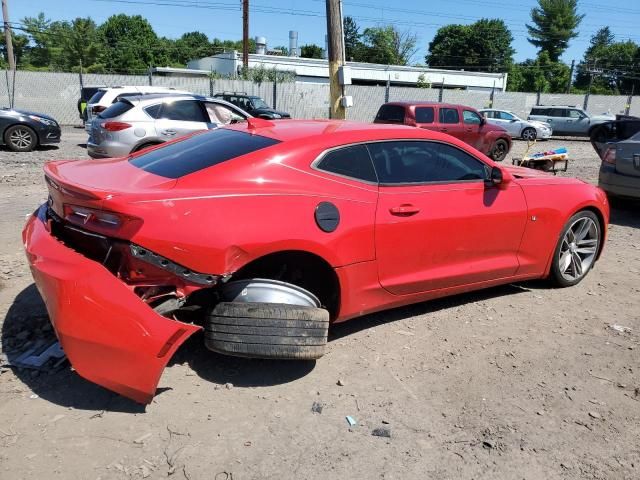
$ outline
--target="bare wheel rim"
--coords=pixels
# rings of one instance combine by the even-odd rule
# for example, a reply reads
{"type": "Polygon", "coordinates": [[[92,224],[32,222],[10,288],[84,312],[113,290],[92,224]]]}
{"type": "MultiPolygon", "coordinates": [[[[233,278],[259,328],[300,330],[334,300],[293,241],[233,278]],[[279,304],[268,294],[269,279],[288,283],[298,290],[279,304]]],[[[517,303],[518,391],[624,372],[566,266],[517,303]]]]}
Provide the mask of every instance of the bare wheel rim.
{"type": "Polygon", "coordinates": [[[589,217],[584,217],[575,221],[569,228],[563,237],[558,258],[558,264],[559,270],[563,278],[569,281],[574,281],[580,279],[586,274],[593,263],[598,250],[599,238],[598,224],[589,217]]]}
{"type": "Polygon", "coordinates": [[[532,140],[536,138],[537,136],[537,134],[535,130],[531,128],[526,128],[523,133],[522,135],[524,140],[532,140]]]}
{"type": "Polygon", "coordinates": [[[27,129],[19,128],[12,131],[9,138],[12,145],[19,149],[27,148],[31,145],[32,141],[31,133],[27,129]]]}

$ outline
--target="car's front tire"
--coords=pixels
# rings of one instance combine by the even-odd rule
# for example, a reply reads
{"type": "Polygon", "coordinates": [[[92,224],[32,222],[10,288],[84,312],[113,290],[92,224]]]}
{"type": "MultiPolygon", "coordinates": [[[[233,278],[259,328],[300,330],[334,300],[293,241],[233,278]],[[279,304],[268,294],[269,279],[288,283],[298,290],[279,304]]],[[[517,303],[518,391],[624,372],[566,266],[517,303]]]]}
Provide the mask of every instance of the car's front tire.
{"type": "Polygon", "coordinates": [[[602,226],[598,217],[592,211],[584,210],[573,215],[566,223],[559,238],[554,254],[550,274],[550,279],[556,286],[563,287],[573,286],[582,281],[594,264],[597,257],[602,239],[602,226]]]}
{"type": "Polygon", "coordinates": [[[489,155],[492,160],[499,162],[504,160],[509,150],[509,146],[506,140],[502,139],[497,139],[489,155]]]}
{"type": "Polygon", "coordinates": [[[38,137],[34,130],[25,125],[14,125],[6,130],[4,137],[5,144],[13,151],[18,152],[29,152],[35,149],[38,143],[38,137]]]}
{"type": "Polygon", "coordinates": [[[522,131],[521,136],[522,139],[528,141],[532,141],[536,140],[537,137],[537,133],[536,129],[531,127],[527,127],[522,131]]]}
{"type": "Polygon", "coordinates": [[[207,319],[205,327],[205,344],[209,350],[228,355],[255,358],[311,360],[319,358],[324,354],[327,340],[329,321],[329,312],[325,309],[298,305],[246,302],[221,302],[214,307],[207,319]]]}

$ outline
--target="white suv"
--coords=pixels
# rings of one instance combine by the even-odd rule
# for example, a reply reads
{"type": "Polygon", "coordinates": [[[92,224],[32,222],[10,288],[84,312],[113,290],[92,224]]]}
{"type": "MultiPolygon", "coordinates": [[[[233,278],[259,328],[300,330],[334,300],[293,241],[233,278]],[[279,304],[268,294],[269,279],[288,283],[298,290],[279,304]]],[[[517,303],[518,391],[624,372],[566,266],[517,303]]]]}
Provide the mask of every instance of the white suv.
{"type": "Polygon", "coordinates": [[[114,103],[123,98],[134,96],[162,93],[163,94],[188,94],[192,93],[168,87],[144,86],[117,86],[108,88],[101,88],[89,99],[86,110],[87,114],[87,120],[85,124],[85,131],[90,134],[91,130],[91,121],[96,115],[105,110],[114,103]]]}

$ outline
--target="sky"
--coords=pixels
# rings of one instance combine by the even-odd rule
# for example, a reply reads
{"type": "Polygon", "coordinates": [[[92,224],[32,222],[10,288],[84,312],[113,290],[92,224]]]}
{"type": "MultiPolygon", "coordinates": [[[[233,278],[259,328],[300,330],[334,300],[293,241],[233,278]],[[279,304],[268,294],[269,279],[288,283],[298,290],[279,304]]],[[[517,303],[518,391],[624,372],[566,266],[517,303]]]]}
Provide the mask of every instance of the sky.
{"type": "MultiPolygon", "coordinates": [[[[26,16],[34,16],[43,11],[50,20],[70,20],[79,16],[90,16],[99,24],[111,15],[120,13],[142,15],[149,21],[158,35],[176,39],[186,32],[198,30],[213,38],[240,40],[242,33],[241,0],[8,0],[10,21],[18,22],[26,16]]],[[[514,36],[515,60],[520,61],[536,56],[536,48],[527,42],[526,22],[530,22],[530,10],[537,5],[537,0],[404,0],[401,4],[386,0],[344,0],[344,15],[352,16],[361,28],[391,24],[402,30],[410,31],[418,36],[418,50],[411,63],[423,63],[430,42],[440,26],[453,23],[468,24],[482,18],[499,18],[504,20],[514,36]]],[[[288,46],[288,31],[293,30],[298,32],[300,46],[309,43],[315,43],[323,47],[326,30],[325,0],[250,0],[250,36],[265,36],[269,47],[288,46]]],[[[580,36],[572,40],[562,59],[567,63],[581,59],[592,34],[604,26],[610,26],[618,42],[630,39],[640,44],[640,33],[635,28],[640,22],[640,3],[635,0],[579,0],[579,11],[585,15],[579,30],[580,36]]]]}

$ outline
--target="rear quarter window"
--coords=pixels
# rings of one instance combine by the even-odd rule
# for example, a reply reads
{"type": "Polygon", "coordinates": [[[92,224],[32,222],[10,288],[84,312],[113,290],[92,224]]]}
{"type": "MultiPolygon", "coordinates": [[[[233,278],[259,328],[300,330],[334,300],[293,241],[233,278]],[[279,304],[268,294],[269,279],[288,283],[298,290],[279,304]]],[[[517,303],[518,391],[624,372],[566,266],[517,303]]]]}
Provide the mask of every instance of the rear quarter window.
{"type": "Polygon", "coordinates": [[[351,178],[368,182],[378,182],[371,158],[367,149],[364,145],[355,145],[330,151],[316,164],[315,168],[324,171],[351,178]]]}
{"type": "Polygon", "coordinates": [[[395,123],[404,123],[405,110],[404,106],[398,105],[383,105],[379,110],[376,116],[375,120],[380,121],[395,123]]]}
{"type": "Polygon", "coordinates": [[[549,110],[551,109],[545,108],[533,108],[531,111],[530,115],[539,115],[548,116],[549,114],[549,110]]]}
{"type": "Polygon", "coordinates": [[[105,119],[109,119],[117,117],[125,113],[133,108],[132,104],[128,102],[119,101],[119,102],[114,103],[105,110],[98,115],[101,118],[105,119]]]}
{"type": "Polygon", "coordinates": [[[178,178],[271,146],[281,142],[271,138],[222,128],[195,135],[176,142],[171,143],[138,156],[133,157],[128,161],[133,165],[150,173],[168,178],[178,178]]]}

